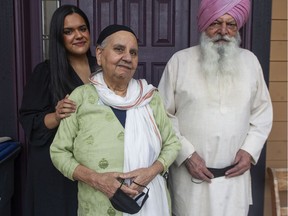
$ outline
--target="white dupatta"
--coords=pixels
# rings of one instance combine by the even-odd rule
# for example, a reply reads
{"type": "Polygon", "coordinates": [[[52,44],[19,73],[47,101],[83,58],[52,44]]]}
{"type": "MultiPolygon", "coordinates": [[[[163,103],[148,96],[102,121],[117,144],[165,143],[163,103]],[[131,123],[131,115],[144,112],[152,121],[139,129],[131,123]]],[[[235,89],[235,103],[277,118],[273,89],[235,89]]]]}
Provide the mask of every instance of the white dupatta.
{"type": "MultiPolygon", "coordinates": [[[[90,80],[94,85],[99,95],[100,103],[116,108],[116,109],[127,110],[125,128],[124,151],[124,167],[123,172],[128,172],[140,168],[145,168],[151,166],[157,159],[161,151],[162,139],[154,118],[152,109],[149,104],[152,98],[155,87],[147,84],[146,80],[139,80],[131,79],[128,86],[127,92],[125,97],[118,96],[108,88],[103,78],[103,73],[97,73],[96,75],[92,76],[90,80]]],[[[158,175],[146,186],[150,188],[149,197],[140,211],[133,215],[142,216],[166,216],[170,215],[166,191],[166,183],[163,177],[158,175]]],[[[124,216],[130,214],[123,213],[124,216]]]]}

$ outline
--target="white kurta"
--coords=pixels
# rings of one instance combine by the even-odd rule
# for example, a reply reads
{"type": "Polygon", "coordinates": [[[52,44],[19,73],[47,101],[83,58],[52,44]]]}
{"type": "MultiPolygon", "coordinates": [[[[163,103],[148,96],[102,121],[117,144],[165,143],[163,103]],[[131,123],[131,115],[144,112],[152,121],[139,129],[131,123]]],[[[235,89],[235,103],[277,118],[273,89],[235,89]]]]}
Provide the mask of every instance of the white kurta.
{"type": "Polygon", "coordinates": [[[205,79],[199,65],[200,47],[196,46],[175,53],[167,64],[159,85],[159,90],[167,110],[170,115],[179,138],[182,144],[182,148],[175,162],[171,167],[172,204],[174,215],[179,216],[241,216],[247,215],[249,204],[252,204],[250,171],[238,177],[228,179],[221,177],[213,179],[211,185],[205,182],[198,184],[191,182],[191,177],[187,171],[184,164],[185,159],[195,151],[205,160],[207,167],[216,168],[222,168],[232,164],[239,149],[246,150],[253,158],[255,164],[258,160],[263,146],[268,136],[272,126],[272,106],[270,96],[263,77],[261,66],[253,53],[244,49],[239,49],[239,69],[240,73],[233,85],[232,90],[223,92],[216,88],[212,97],[209,93],[205,79]]]}

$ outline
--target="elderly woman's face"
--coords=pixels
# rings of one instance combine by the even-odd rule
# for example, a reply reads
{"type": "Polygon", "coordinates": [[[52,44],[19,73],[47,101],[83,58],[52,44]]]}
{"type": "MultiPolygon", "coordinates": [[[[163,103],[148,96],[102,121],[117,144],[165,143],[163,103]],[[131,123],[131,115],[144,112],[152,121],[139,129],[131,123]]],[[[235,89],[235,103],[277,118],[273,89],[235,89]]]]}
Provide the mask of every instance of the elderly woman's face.
{"type": "Polygon", "coordinates": [[[97,62],[103,69],[104,78],[108,79],[111,82],[116,82],[120,81],[129,82],[133,76],[136,70],[138,63],[138,45],[137,40],[133,34],[129,32],[125,31],[118,31],[108,37],[103,49],[99,47],[96,50],[97,62]]]}

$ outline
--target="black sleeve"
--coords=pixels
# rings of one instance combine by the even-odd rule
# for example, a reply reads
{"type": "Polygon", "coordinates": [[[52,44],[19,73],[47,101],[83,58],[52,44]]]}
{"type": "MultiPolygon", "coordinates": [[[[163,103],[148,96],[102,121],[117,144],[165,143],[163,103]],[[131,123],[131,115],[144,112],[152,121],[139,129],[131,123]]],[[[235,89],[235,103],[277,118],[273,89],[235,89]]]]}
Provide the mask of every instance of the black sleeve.
{"type": "Polygon", "coordinates": [[[44,142],[51,139],[51,136],[54,136],[56,129],[48,129],[44,123],[44,118],[46,114],[50,113],[55,111],[54,105],[52,104],[51,95],[49,88],[50,81],[49,70],[49,64],[46,62],[42,62],[36,66],[32,74],[30,79],[25,87],[20,110],[19,111],[19,120],[22,126],[29,141],[32,145],[44,145],[48,142],[44,142]]]}

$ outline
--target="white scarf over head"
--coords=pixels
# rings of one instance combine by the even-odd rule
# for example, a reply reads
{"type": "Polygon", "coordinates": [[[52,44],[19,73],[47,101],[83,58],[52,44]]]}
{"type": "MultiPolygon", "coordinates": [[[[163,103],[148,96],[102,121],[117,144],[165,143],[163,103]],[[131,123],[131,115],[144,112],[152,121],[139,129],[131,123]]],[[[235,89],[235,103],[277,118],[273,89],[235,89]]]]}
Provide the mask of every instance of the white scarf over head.
{"type": "MultiPolygon", "coordinates": [[[[107,86],[103,77],[103,73],[97,73],[96,75],[92,76],[90,80],[94,85],[99,95],[99,102],[117,109],[123,110],[127,110],[126,115],[124,149],[124,167],[123,172],[128,172],[140,168],[146,168],[152,165],[157,159],[161,151],[162,139],[154,118],[152,109],[149,104],[152,98],[155,87],[147,84],[146,80],[141,79],[137,80],[133,79],[129,82],[127,92],[125,97],[118,96],[111,90],[107,86]]],[[[146,186],[150,188],[149,197],[139,213],[133,215],[142,216],[164,216],[169,215],[169,208],[167,199],[165,181],[163,177],[158,175],[146,186]]],[[[123,213],[124,216],[129,214],[123,213]]]]}

